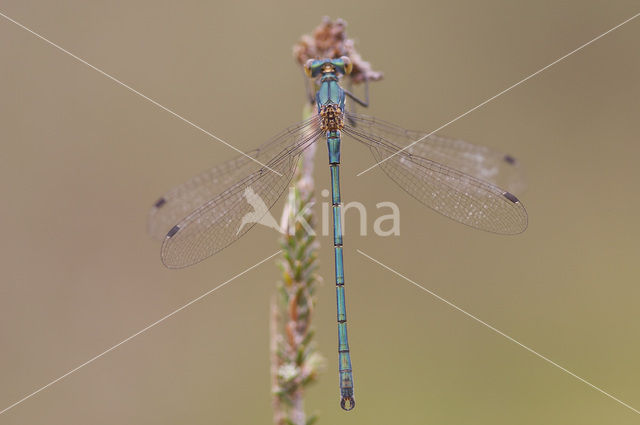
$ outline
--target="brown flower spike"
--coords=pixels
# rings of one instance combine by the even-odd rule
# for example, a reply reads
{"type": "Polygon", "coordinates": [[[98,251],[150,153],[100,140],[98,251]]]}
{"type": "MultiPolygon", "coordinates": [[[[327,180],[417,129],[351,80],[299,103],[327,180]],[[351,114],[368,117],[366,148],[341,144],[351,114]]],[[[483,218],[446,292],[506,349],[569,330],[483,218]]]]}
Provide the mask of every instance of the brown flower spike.
{"type": "Polygon", "coordinates": [[[363,60],[355,48],[355,43],[353,39],[347,38],[346,31],[347,23],[343,20],[339,18],[333,21],[328,17],[324,17],[321,24],[313,31],[312,35],[304,35],[298,43],[293,48],[294,57],[301,66],[305,64],[309,59],[325,59],[323,58],[335,59],[345,56],[349,57],[353,64],[353,70],[349,77],[352,83],[357,84],[366,81],[372,82],[380,80],[383,76],[382,72],[374,71],[369,62],[363,60]]]}

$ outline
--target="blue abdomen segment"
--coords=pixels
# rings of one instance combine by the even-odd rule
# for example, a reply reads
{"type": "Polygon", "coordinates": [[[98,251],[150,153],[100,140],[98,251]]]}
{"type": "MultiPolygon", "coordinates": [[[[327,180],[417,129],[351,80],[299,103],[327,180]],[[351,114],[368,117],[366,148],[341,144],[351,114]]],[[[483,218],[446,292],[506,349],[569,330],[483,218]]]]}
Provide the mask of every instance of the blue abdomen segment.
{"type": "MultiPolygon", "coordinates": [[[[346,307],[344,285],[340,284],[336,286],[337,313],[337,319],[338,323],[346,323],[346,307]]],[[[341,337],[339,334],[339,345],[343,342],[341,337]]],[[[348,343],[345,348],[348,349],[348,343]]],[[[346,327],[345,329],[345,337],[346,335],[346,327]]]]}
{"type": "Polygon", "coordinates": [[[331,164],[330,167],[331,174],[332,190],[332,205],[338,205],[341,203],[340,188],[339,167],[339,164],[331,164]]]}
{"type": "MultiPolygon", "coordinates": [[[[340,131],[328,131],[327,134],[327,141],[329,156],[329,165],[336,165],[340,164],[340,154],[341,136],[340,131]]],[[[339,180],[334,181],[338,184],[337,192],[339,196],[339,180]]],[[[332,183],[334,182],[333,179],[334,177],[332,173],[332,183]]]]}
{"type": "MultiPolygon", "coordinates": [[[[341,205],[334,205],[333,208],[334,237],[334,246],[338,246],[341,247],[343,243],[342,234],[343,234],[342,230],[341,217],[341,205]]],[[[338,264],[337,260],[336,262],[336,273],[338,276],[338,265],[342,268],[342,263],[338,264]]]]}
{"type": "Polygon", "coordinates": [[[342,401],[348,401],[351,406],[355,404],[353,397],[353,379],[350,356],[347,333],[347,329],[346,322],[338,322],[339,346],[339,376],[342,401]]]}
{"type": "Polygon", "coordinates": [[[346,304],[344,283],[343,248],[343,233],[342,222],[339,172],[340,158],[340,131],[327,131],[327,143],[331,176],[332,199],[333,209],[333,226],[334,246],[336,291],[338,334],[339,374],[339,380],[341,395],[341,407],[346,410],[351,410],[355,405],[353,394],[353,378],[347,332],[346,304]]]}

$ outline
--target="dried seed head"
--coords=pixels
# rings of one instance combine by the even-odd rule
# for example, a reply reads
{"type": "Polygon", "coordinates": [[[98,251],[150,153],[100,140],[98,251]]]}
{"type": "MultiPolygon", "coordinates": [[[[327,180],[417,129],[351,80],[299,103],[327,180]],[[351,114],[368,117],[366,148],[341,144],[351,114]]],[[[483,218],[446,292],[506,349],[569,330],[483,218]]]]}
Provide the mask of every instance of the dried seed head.
{"type": "Polygon", "coordinates": [[[337,59],[343,56],[348,57],[352,65],[352,70],[349,77],[354,84],[362,83],[366,80],[371,81],[376,81],[382,79],[383,73],[373,70],[369,62],[364,61],[354,46],[354,41],[346,37],[346,29],[347,23],[343,20],[338,18],[334,21],[327,17],[324,17],[321,24],[315,29],[311,35],[304,35],[299,42],[293,48],[294,56],[299,64],[303,66],[311,59],[337,59]]]}

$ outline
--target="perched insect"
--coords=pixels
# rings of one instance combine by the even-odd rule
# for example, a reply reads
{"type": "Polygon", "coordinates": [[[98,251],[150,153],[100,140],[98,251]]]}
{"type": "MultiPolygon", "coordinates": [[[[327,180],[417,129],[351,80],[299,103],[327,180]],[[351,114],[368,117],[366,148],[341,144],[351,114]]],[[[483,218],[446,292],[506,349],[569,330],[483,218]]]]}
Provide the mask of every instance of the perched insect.
{"type": "Polygon", "coordinates": [[[265,215],[287,188],[303,151],[321,138],[326,138],[331,179],[339,346],[339,377],[342,409],[350,410],[355,406],[353,377],[347,334],[343,260],[343,244],[339,171],[342,135],[346,135],[369,148],[381,169],[402,189],[425,205],[446,216],[469,226],[499,234],[518,234],[527,228],[527,216],[524,206],[510,191],[518,182],[517,164],[513,157],[468,142],[408,130],[367,116],[344,111],[347,97],[364,106],[369,105],[341,87],[339,78],[351,72],[352,64],[348,57],[337,59],[310,60],[305,65],[306,74],[316,82],[315,102],[318,110],[312,117],[286,130],[261,147],[211,169],[168,192],[154,204],[150,214],[149,227],[151,234],[164,239],[161,250],[162,261],[167,267],[178,268],[192,265],[222,250],[246,233],[256,223],[248,224],[242,220],[248,214],[257,213],[245,199],[247,191],[261,199],[267,207],[261,213],[265,215]]]}

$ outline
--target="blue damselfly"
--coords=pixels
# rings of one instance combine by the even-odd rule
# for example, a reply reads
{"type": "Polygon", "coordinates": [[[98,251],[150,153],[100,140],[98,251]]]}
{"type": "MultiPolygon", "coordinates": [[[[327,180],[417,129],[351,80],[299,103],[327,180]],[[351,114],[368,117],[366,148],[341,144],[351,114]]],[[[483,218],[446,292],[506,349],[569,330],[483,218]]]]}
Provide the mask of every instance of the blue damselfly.
{"type": "Polygon", "coordinates": [[[287,188],[303,151],[322,138],[326,139],[329,158],[333,212],[336,293],[339,346],[339,377],[342,409],[350,410],[355,406],[352,369],[347,335],[340,183],[340,145],[344,134],[370,150],[379,167],[401,188],[423,204],[448,217],[472,227],[499,234],[518,234],[527,228],[527,216],[524,206],[511,192],[517,180],[517,165],[514,158],[491,149],[466,142],[421,132],[410,131],[392,124],[345,110],[346,97],[366,106],[368,102],[362,101],[341,87],[339,78],[350,73],[352,65],[348,57],[337,59],[310,60],[305,66],[306,74],[316,81],[316,113],[310,118],[284,131],[260,147],[234,159],[208,170],[168,192],[154,204],[150,214],[150,232],[163,240],[161,255],[163,263],[169,268],[180,268],[192,265],[224,249],[247,232],[255,223],[247,225],[242,220],[248,213],[255,213],[254,208],[244,199],[248,190],[260,197],[267,207],[264,214],[273,206],[287,188]]]}

